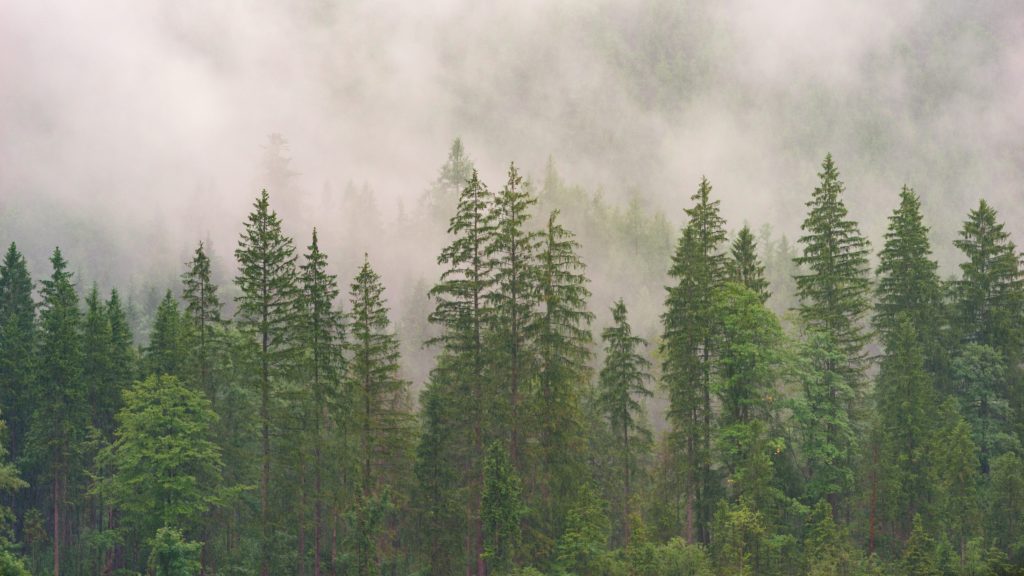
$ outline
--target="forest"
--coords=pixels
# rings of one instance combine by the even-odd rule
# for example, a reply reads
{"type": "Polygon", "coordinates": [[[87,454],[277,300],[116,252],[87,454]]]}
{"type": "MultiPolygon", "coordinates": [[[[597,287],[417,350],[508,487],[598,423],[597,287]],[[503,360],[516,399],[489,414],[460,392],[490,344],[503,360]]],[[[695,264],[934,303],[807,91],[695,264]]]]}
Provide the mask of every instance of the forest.
{"type": "Polygon", "coordinates": [[[427,284],[388,291],[374,252],[327,255],[322,239],[340,234],[328,220],[294,238],[286,230],[288,194],[277,195],[272,169],[237,230],[233,254],[217,259],[199,238],[148,316],[126,290],[85,282],[57,246],[47,262],[29,263],[16,241],[4,250],[0,278],[0,575],[292,575],[641,576],[828,575],[969,576],[1024,574],[1024,287],[1021,256],[995,206],[983,200],[961,217],[953,247],[934,247],[921,195],[898,183],[878,213],[885,236],[874,247],[847,209],[843,174],[830,154],[821,163],[813,189],[805,189],[800,236],[793,242],[724,218],[710,179],[680,185],[689,199],[677,231],[662,214],[608,203],[564,182],[553,161],[536,181],[509,163],[503,182],[486,183],[458,139],[420,204],[398,224],[412,238],[444,237],[431,257],[439,272],[427,284]],[[958,273],[943,278],[934,252],[956,250],[958,273]],[[406,290],[415,295],[398,315],[391,306],[406,290]]]}

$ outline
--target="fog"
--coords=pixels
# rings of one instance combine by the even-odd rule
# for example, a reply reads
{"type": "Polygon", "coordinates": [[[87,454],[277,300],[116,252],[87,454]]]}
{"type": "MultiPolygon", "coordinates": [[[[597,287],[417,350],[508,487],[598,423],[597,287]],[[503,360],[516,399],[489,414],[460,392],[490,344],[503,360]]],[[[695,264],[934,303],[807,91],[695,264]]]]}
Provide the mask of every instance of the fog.
{"type": "MultiPolygon", "coordinates": [[[[824,153],[833,152],[846,184],[851,214],[877,243],[904,182],[921,193],[945,271],[957,262],[950,244],[966,211],[984,196],[994,204],[1019,240],[1024,230],[1024,12],[1014,0],[979,2],[848,0],[824,3],[809,0],[689,2],[650,1],[356,1],[182,0],[177,2],[6,0],[0,1],[0,242],[18,241],[39,275],[54,244],[62,245],[83,281],[111,284],[173,283],[194,243],[207,238],[222,258],[222,279],[231,279],[229,259],[243,220],[264,181],[263,159],[270,133],[286,137],[293,178],[286,223],[301,248],[317,225],[336,263],[353,262],[369,251],[393,287],[392,301],[431,271],[438,239],[395,248],[387,235],[353,239],[344,229],[364,216],[339,213],[332,200],[350,184],[372,188],[384,225],[415,209],[423,192],[436,177],[452,139],[460,135],[486,182],[498,190],[510,160],[537,180],[552,156],[564,178],[616,204],[637,196],[648,211],[664,210],[675,227],[702,174],[710,177],[731,227],[768,224],[794,237],[824,153]]],[[[345,282],[354,271],[338,270],[345,282]]]]}

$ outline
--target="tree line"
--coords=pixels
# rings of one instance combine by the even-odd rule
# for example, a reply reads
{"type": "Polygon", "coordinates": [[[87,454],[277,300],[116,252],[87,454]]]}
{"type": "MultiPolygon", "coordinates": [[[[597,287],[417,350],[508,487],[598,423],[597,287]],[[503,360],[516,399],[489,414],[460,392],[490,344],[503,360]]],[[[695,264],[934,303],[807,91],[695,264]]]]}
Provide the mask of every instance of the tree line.
{"type": "Polygon", "coordinates": [[[418,400],[412,396],[382,280],[365,255],[344,298],[314,229],[303,251],[286,234],[265,190],[258,196],[238,238],[231,319],[202,242],[157,309],[147,343],[137,346],[119,291],[80,290],[59,248],[52,253],[50,275],[36,284],[17,245],[11,244],[0,266],[0,501],[0,574],[513,575],[1019,575],[1024,565],[1024,387],[1020,370],[1024,345],[1024,280],[1019,253],[993,207],[983,201],[967,215],[955,245],[964,256],[958,277],[941,280],[916,192],[903,187],[873,268],[870,244],[844,206],[844,185],[831,155],[823,161],[792,262],[794,313],[780,316],[766,306],[779,275],[748,226],[730,236],[709,180],[701,179],[672,252],[655,342],[634,333],[627,304],[635,293],[610,302],[610,322],[598,328],[580,243],[557,209],[544,215],[532,186],[512,163],[500,191],[487,187],[457,140],[436,184],[433,208],[447,217],[447,241],[436,258],[441,273],[427,292],[433,366],[418,400]],[[667,397],[667,432],[653,434],[646,405],[657,392],[667,397]]]}

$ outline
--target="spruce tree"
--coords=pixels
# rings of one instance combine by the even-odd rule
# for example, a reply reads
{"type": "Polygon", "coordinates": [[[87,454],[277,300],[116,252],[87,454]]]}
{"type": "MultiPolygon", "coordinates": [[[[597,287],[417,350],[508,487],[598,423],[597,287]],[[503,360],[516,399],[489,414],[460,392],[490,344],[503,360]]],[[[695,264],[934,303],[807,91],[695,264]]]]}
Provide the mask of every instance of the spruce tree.
{"type": "MultiPolygon", "coordinates": [[[[437,302],[429,320],[441,328],[442,334],[432,342],[443,346],[437,364],[431,375],[430,386],[439,395],[459,403],[458,410],[431,412],[428,416],[451,415],[452,421],[427,419],[424,438],[438,438],[443,427],[461,431],[452,437],[454,445],[441,452],[439,445],[432,453],[458,463],[462,477],[460,484],[466,487],[466,542],[470,573],[484,576],[483,533],[480,511],[483,480],[482,456],[485,444],[485,417],[493,400],[488,381],[488,360],[483,339],[491,313],[487,299],[494,286],[493,264],[487,252],[495,233],[493,214],[493,197],[475,171],[461,193],[456,214],[452,217],[448,232],[453,241],[441,251],[437,264],[445,267],[438,284],[431,289],[430,296],[437,302]],[[471,438],[470,446],[459,445],[461,434],[471,438]]],[[[447,495],[437,494],[430,497],[445,499],[447,495]]],[[[438,469],[433,466],[421,470],[438,469]]],[[[431,507],[442,505],[436,501],[431,507]]]]}
{"type": "Polygon", "coordinates": [[[49,279],[42,281],[39,348],[39,375],[29,436],[30,457],[42,471],[40,480],[50,484],[52,517],[53,575],[59,576],[66,529],[61,523],[68,520],[63,512],[76,487],[69,484],[70,480],[79,473],[81,447],[89,416],[86,408],[87,394],[82,381],[81,316],[78,298],[67,264],[58,247],[50,259],[53,271],[49,279]]]}
{"type": "Polygon", "coordinates": [[[887,336],[888,343],[875,390],[875,396],[881,440],[882,483],[886,488],[881,496],[886,504],[883,508],[890,510],[896,533],[905,538],[912,528],[912,522],[917,514],[932,512],[927,508],[933,500],[933,485],[936,479],[930,451],[935,435],[934,416],[937,406],[936,396],[931,377],[924,369],[924,353],[910,316],[900,312],[887,336]]]}
{"type": "Polygon", "coordinates": [[[190,340],[188,364],[189,378],[193,379],[198,389],[203,391],[215,407],[217,396],[212,375],[212,367],[215,357],[217,330],[221,325],[221,303],[217,293],[217,287],[212,280],[211,262],[201,241],[181,278],[183,286],[182,298],[185,304],[183,316],[188,328],[188,335],[190,340]]]}
{"type": "Polygon", "coordinates": [[[903,575],[908,576],[940,576],[942,573],[936,561],[936,553],[934,541],[924,529],[920,515],[915,514],[913,518],[913,524],[909,539],[903,553],[902,561],[903,575]]]}
{"type": "Polygon", "coordinates": [[[254,209],[247,219],[235,256],[239,264],[239,274],[234,280],[241,294],[235,298],[237,303],[236,319],[240,328],[257,342],[259,347],[256,360],[258,365],[261,468],[260,473],[261,576],[268,576],[270,572],[271,548],[274,532],[269,505],[272,448],[271,444],[272,418],[276,394],[275,389],[281,379],[286,377],[292,365],[293,349],[291,324],[295,316],[296,278],[294,247],[291,239],[282,232],[280,218],[269,208],[269,195],[264,189],[254,204],[254,209]]]}
{"type": "Polygon", "coordinates": [[[0,412],[7,418],[11,458],[17,461],[23,454],[30,418],[33,411],[33,399],[32,389],[35,378],[36,306],[32,298],[33,283],[29,274],[26,261],[13,242],[9,247],[0,266],[0,412]]]}
{"type": "Polygon", "coordinates": [[[83,326],[82,348],[83,352],[83,376],[88,402],[92,412],[92,425],[103,433],[105,439],[111,440],[115,425],[114,417],[119,407],[119,398],[112,395],[111,391],[118,392],[113,381],[112,334],[108,310],[105,302],[100,297],[95,283],[85,299],[86,309],[83,326]]]}
{"type": "Polygon", "coordinates": [[[380,276],[371,268],[367,258],[350,287],[350,306],[347,347],[349,353],[348,374],[349,385],[354,392],[355,419],[358,423],[358,447],[360,501],[357,513],[357,529],[363,533],[356,536],[359,543],[356,560],[359,576],[367,576],[378,571],[382,551],[377,548],[378,537],[372,534],[380,522],[369,520],[398,482],[396,471],[403,468],[411,443],[411,420],[408,403],[409,383],[400,377],[398,337],[392,331],[380,276]]]}
{"type": "Polygon", "coordinates": [[[944,315],[941,285],[928,238],[929,229],[924,225],[919,197],[911,188],[904,186],[900,194],[900,204],[889,218],[889,225],[885,237],[885,244],[879,255],[878,275],[874,324],[884,344],[888,344],[900,325],[899,316],[905,315],[921,343],[925,359],[925,367],[935,378],[942,378],[948,368],[942,337],[944,315]]]}
{"type": "Polygon", "coordinates": [[[807,205],[810,210],[801,227],[805,234],[798,240],[803,246],[803,254],[794,260],[807,271],[795,277],[800,305],[798,311],[806,329],[819,333],[828,347],[818,371],[822,380],[815,385],[824,393],[807,405],[811,408],[809,426],[823,428],[825,433],[821,447],[831,466],[838,469],[825,495],[833,507],[833,513],[838,515],[841,499],[852,488],[852,457],[855,452],[856,429],[863,392],[863,372],[866,366],[865,345],[869,336],[862,324],[870,305],[870,284],[868,274],[869,243],[860,233],[857,223],[849,219],[842,197],[844,186],[830,154],[823,161],[820,181],[807,205]]]}
{"type": "Polygon", "coordinates": [[[121,393],[136,379],[138,368],[138,353],[135,347],[127,312],[116,289],[112,289],[106,304],[107,317],[110,325],[110,387],[105,394],[106,398],[105,403],[109,410],[109,414],[115,414],[121,408],[121,393]]]}
{"type": "Polygon", "coordinates": [[[327,256],[320,251],[316,228],[299,273],[301,288],[299,326],[297,341],[303,352],[301,375],[305,382],[312,400],[311,412],[314,465],[313,571],[315,576],[320,576],[322,564],[321,558],[323,534],[324,496],[323,481],[325,448],[330,445],[325,437],[332,414],[336,413],[344,399],[341,380],[345,369],[345,360],[342,353],[344,330],[342,314],[334,305],[339,293],[336,276],[327,272],[327,256]]]}
{"type": "Polygon", "coordinates": [[[594,315],[586,309],[589,296],[584,264],[576,252],[581,248],[573,234],[558,223],[556,210],[549,217],[538,258],[538,292],[540,307],[531,330],[535,339],[539,363],[531,419],[537,435],[538,469],[536,483],[541,486],[540,513],[548,536],[553,539],[562,531],[563,520],[584,469],[584,442],[579,400],[590,375],[588,364],[592,339],[589,327],[594,315]]]}
{"type": "Polygon", "coordinates": [[[146,370],[149,374],[180,376],[185,368],[186,354],[183,324],[178,304],[171,291],[167,290],[157,309],[156,316],[147,349],[145,362],[146,370]]]}
{"type": "Polygon", "coordinates": [[[696,204],[685,212],[689,219],[678,242],[669,273],[675,284],[667,288],[666,309],[662,316],[663,334],[660,351],[663,357],[662,378],[669,392],[670,402],[669,419],[673,428],[673,437],[683,455],[685,475],[686,507],[685,537],[690,542],[697,540],[706,544],[709,538],[708,527],[711,519],[715,488],[711,464],[711,428],[712,424],[711,381],[714,357],[714,320],[711,316],[713,294],[727,277],[726,256],[721,251],[726,239],[723,220],[719,214],[719,201],[710,199],[711,185],[705,177],[692,199],[696,204]]]}
{"type": "Polygon", "coordinates": [[[940,521],[961,558],[965,555],[968,541],[977,534],[980,523],[980,510],[978,500],[979,464],[977,447],[972,440],[970,426],[956,411],[955,403],[947,401],[938,412],[941,425],[934,449],[937,459],[937,467],[940,472],[937,487],[940,492],[941,513],[940,521]]]}
{"type": "Polygon", "coordinates": [[[612,431],[619,454],[622,473],[622,517],[624,541],[628,546],[631,534],[630,526],[631,516],[632,483],[636,462],[636,454],[642,452],[642,447],[649,443],[651,434],[644,421],[643,399],[653,395],[648,387],[650,362],[636,351],[647,344],[642,338],[633,335],[627,316],[627,308],[620,298],[612,307],[613,325],[603,330],[602,336],[605,346],[605,360],[599,376],[598,401],[612,431]]]}
{"type": "Polygon", "coordinates": [[[489,349],[494,354],[492,376],[498,380],[499,393],[505,397],[504,405],[496,411],[496,434],[500,437],[507,436],[512,463],[521,474],[523,465],[521,419],[521,409],[527,384],[534,376],[536,368],[531,348],[530,327],[533,323],[537,302],[537,266],[535,260],[539,242],[539,233],[529,230],[531,210],[537,202],[524,184],[514,164],[509,167],[507,184],[495,198],[493,210],[494,218],[494,235],[487,249],[487,254],[492,263],[494,272],[494,288],[487,297],[492,314],[488,332],[489,349]]]}
{"type": "Polygon", "coordinates": [[[768,282],[765,276],[765,267],[757,256],[758,247],[754,235],[746,224],[739,232],[731,245],[730,254],[731,258],[728,264],[730,280],[744,286],[757,294],[763,304],[771,295],[768,282]]]}

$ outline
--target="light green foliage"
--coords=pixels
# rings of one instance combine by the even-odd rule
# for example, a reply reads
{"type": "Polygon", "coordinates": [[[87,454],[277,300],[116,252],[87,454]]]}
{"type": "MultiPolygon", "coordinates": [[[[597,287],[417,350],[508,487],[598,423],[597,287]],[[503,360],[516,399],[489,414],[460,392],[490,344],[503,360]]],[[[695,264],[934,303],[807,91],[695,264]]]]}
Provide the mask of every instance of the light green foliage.
{"type": "Polygon", "coordinates": [[[221,465],[220,448],[208,439],[210,427],[217,418],[203,395],[186,387],[176,377],[153,375],[125,390],[125,404],[118,416],[118,425],[115,442],[98,457],[112,472],[111,476],[100,481],[97,491],[121,510],[127,523],[148,533],[161,526],[194,527],[203,514],[219,502],[221,465]]]}
{"type": "Polygon", "coordinates": [[[568,513],[565,530],[559,539],[557,547],[557,567],[570,574],[596,574],[605,560],[611,531],[611,526],[605,508],[605,503],[597,495],[588,482],[580,485],[573,504],[568,513]]]}
{"type": "Polygon", "coordinates": [[[189,542],[184,539],[181,531],[166,526],[158,529],[151,543],[152,550],[149,557],[149,568],[154,576],[196,576],[200,571],[199,555],[202,544],[195,542],[189,542]]]}
{"type": "Polygon", "coordinates": [[[737,505],[731,505],[724,501],[720,501],[715,517],[712,543],[713,557],[720,573],[740,576],[745,576],[756,573],[757,564],[754,553],[761,547],[766,530],[763,515],[752,510],[743,502],[737,505]]]}
{"type": "MultiPolygon", "coordinates": [[[[6,428],[4,421],[0,418],[0,493],[7,497],[12,493],[27,487],[27,483],[20,477],[18,469],[13,463],[8,461],[8,454],[3,442],[5,436],[6,428]]],[[[11,509],[4,504],[0,502],[0,552],[6,550],[13,539],[13,524],[14,518],[11,509]]]]}
{"type": "Polygon", "coordinates": [[[903,553],[902,561],[903,575],[908,576],[941,576],[942,572],[940,571],[936,561],[936,551],[934,542],[924,529],[920,515],[915,515],[913,519],[913,527],[908,541],[903,553]]]}
{"type": "Polygon", "coordinates": [[[1016,453],[1006,453],[994,459],[991,463],[990,479],[988,499],[987,533],[998,548],[1009,552],[1014,561],[1019,562],[1024,559],[1024,462],[1016,453]]]}

